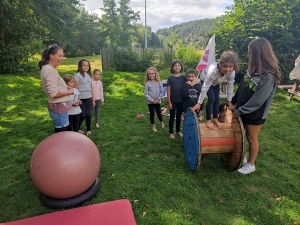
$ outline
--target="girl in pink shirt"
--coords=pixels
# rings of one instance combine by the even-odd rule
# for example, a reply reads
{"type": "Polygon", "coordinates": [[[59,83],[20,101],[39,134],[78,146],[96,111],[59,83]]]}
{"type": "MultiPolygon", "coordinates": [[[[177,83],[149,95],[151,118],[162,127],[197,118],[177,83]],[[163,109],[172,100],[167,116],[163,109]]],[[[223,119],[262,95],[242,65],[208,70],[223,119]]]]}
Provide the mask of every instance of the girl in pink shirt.
{"type": "Polygon", "coordinates": [[[95,112],[95,119],[96,127],[99,128],[99,120],[100,102],[103,106],[104,104],[103,85],[101,80],[102,76],[102,74],[100,70],[99,69],[95,69],[93,72],[92,90],[93,92],[93,99],[92,99],[95,112]]]}

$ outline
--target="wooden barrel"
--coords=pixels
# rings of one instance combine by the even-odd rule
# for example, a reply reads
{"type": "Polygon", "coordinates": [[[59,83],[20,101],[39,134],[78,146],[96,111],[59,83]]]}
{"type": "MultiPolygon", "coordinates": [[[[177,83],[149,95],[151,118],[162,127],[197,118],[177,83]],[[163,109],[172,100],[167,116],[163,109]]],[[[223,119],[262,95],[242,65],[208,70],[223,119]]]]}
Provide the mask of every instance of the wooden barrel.
{"type": "Polygon", "coordinates": [[[228,109],[219,114],[219,121],[223,123],[222,129],[215,128],[213,130],[206,127],[206,125],[199,123],[195,113],[191,111],[191,107],[186,110],[183,128],[183,134],[184,152],[188,166],[192,171],[196,171],[200,168],[202,154],[220,154],[223,164],[230,170],[238,169],[242,164],[245,152],[244,129],[242,122],[240,118],[232,118],[232,110],[228,109]]]}

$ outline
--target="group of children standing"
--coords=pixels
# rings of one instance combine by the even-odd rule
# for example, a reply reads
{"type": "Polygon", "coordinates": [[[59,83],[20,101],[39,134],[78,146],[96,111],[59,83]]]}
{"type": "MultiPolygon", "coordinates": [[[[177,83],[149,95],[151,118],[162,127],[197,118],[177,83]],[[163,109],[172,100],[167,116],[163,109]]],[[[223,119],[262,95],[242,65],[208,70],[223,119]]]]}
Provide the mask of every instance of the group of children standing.
{"type": "MultiPolygon", "coordinates": [[[[174,121],[176,117],[176,132],[181,138],[183,135],[180,130],[182,112],[190,107],[199,114],[203,109],[203,101],[206,94],[208,98],[206,106],[206,126],[210,129],[222,129],[222,125],[218,120],[220,83],[227,81],[227,106],[234,110],[233,117],[240,116],[244,125],[249,146],[249,161],[245,158],[243,167],[238,170],[241,174],[247,174],[255,171],[255,162],[259,149],[258,134],[268,115],[268,111],[277,86],[280,81],[281,74],[277,59],[268,40],[264,38],[256,38],[248,44],[248,67],[247,72],[242,79],[234,96],[233,96],[235,73],[238,69],[238,58],[234,52],[227,51],[222,54],[219,61],[208,65],[202,72],[200,76],[200,83],[196,81],[197,72],[193,69],[187,70],[186,77],[182,75],[184,68],[180,60],[174,60],[171,64],[170,70],[171,74],[167,80],[167,99],[170,112],[169,123],[169,134],[171,139],[175,138],[173,130],[174,121]],[[211,122],[211,115],[214,116],[211,122]]],[[[63,80],[55,69],[64,59],[62,48],[54,43],[42,52],[42,58],[38,64],[41,71],[42,86],[48,98],[47,107],[55,126],[55,132],[70,130],[84,133],[80,128],[84,120],[86,120],[86,134],[91,135],[92,107],[95,107],[96,127],[100,127],[98,123],[100,103],[104,105],[103,86],[101,80],[101,71],[96,69],[91,75],[91,67],[89,61],[85,59],[79,60],[77,73],[73,76],[65,75],[63,80]]],[[[160,105],[164,90],[156,68],[151,67],[146,70],[144,94],[147,100],[152,130],[157,132],[154,122],[154,112],[156,111],[162,128],[165,127],[162,118],[160,105]]]]}
{"type": "MultiPolygon", "coordinates": [[[[264,38],[255,38],[248,46],[248,70],[241,81],[237,90],[233,97],[235,74],[239,68],[237,54],[231,51],[227,51],[222,54],[219,61],[208,65],[202,72],[200,76],[200,83],[196,82],[196,71],[190,68],[186,73],[186,77],[181,74],[184,68],[180,60],[174,60],[171,64],[170,70],[171,74],[167,80],[167,95],[168,107],[170,111],[169,124],[169,134],[171,139],[175,138],[173,130],[174,119],[176,118],[176,132],[181,138],[183,135],[180,130],[181,119],[181,115],[188,107],[192,107],[192,111],[196,111],[199,114],[203,109],[203,102],[206,94],[208,98],[206,106],[206,127],[210,129],[222,129],[222,124],[218,121],[219,105],[220,83],[227,82],[227,102],[226,106],[234,110],[233,117],[241,116],[246,132],[246,137],[249,143],[249,160],[247,163],[247,157],[244,158],[244,165],[237,171],[243,174],[248,174],[255,171],[255,162],[259,149],[258,134],[268,115],[268,111],[276,89],[277,84],[279,83],[281,74],[277,59],[268,40],[264,38]],[[211,115],[213,115],[213,119],[211,122],[211,115]]],[[[160,108],[160,101],[163,95],[163,87],[155,68],[152,67],[147,70],[145,79],[146,83],[144,92],[146,97],[150,113],[150,119],[153,131],[156,131],[154,123],[154,110],[150,110],[151,108],[155,107],[159,120],[163,124],[160,108]],[[148,70],[153,71],[154,76],[148,70]]]]}
{"type": "MultiPolygon", "coordinates": [[[[197,71],[194,69],[188,69],[185,76],[181,74],[184,69],[182,62],[177,59],[172,62],[171,65],[170,71],[172,75],[167,78],[167,94],[168,108],[170,109],[169,126],[169,132],[170,138],[174,139],[175,138],[173,130],[174,119],[176,119],[176,132],[180,137],[184,137],[181,131],[181,114],[186,111],[186,108],[193,107],[193,111],[196,111],[198,118],[203,109],[203,102],[206,95],[208,96],[208,101],[206,107],[206,126],[211,129],[213,129],[213,123],[219,128],[223,127],[218,120],[219,108],[219,100],[220,86],[219,84],[226,81],[228,85],[227,92],[227,103],[229,107],[233,107],[231,102],[233,94],[235,73],[238,68],[238,60],[236,54],[231,51],[226,51],[221,56],[219,62],[212,63],[203,70],[200,77],[201,82],[197,82],[197,71]],[[211,114],[213,114],[213,122],[211,122],[211,114]]],[[[150,113],[150,117],[152,128],[154,127],[154,111],[149,108],[158,104],[156,102],[160,103],[160,98],[155,102],[149,101],[154,98],[151,87],[156,82],[157,90],[161,90],[159,97],[162,98],[163,94],[163,87],[155,68],[151,67],[153,71],[156,71],[156,79],[150,79],[150,74],[146,72],[146,83],[144,92],[146,97],[150,113]]],[[[156,106],[159,119],[162,122],[160,110],[160,105],[156,106]]],[[[151,129],[155,131],[156,129],[151,129]]]]}
{"type": "Polygon", "coordinates": [[[95,69],[91,74],[91,67],[89,61],[85,59],[81,59],[78,63],[78,68],[77,72],[74,76],[66,74],[63,78],[68,87],[72,87],[74,91],[74,94],[70,95],[70,98],[72,106],[68,111],[69,117],[69,123],[68,130],[78,132],[83,134],[90,135],[91,133],[92,112],[92,108],[94,107],[95,115],[95,125],[98,129],[99,125],[99,117],[100,103],[104,105],[103,85],[101,80],[102,76],[100,69],[95,69]],[[81,124],[85,120],[86,133],[81,130],[81,124]]]}

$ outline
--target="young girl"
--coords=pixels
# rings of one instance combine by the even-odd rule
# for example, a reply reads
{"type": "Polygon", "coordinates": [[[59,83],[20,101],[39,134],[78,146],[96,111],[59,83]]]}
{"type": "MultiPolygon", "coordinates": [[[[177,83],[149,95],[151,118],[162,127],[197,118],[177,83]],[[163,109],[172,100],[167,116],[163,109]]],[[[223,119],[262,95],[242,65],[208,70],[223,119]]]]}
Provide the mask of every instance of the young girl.
{"type": "Polygon", "coordinates": [[[167,92],[168,106],[170,110],[169,125],[169,134],[171,139],[175,138],[173,132],[173,128],[175,113],[176,115],[176,133],[181,137],[183,137],[183,135],[180,131],[181,120],[182,108],[182,98],[181,91],[182,87],[186,81],[186,77],[184,75],[180,75],[183,70],[183,65],[180,60],[176,59],[171,63],[170,72],[173,74],[167,78],[167,92]]]}
{"type": "Polygon", "coordinates": [[[60,65],[64,58],[63,49],[55,44],[51,45],[41,53],[42,58],[38,64],[41,71],[40,75],[42,83],[42,87],[48,98],[48,102],[47,102],[49,114],[54,123],[55,129],[55,133],[63,131],[68,131],[68,127],[69,123],[68,118],[68,110],[71,106],[70,101],[70,94],[73,94],[73,88],[66,85],[64,81],[60,76],[55,68],[60,65]]]}
{"type": "Polygon", "coordinates": [[[218,128],[222,128],[222,124],[218,121],[219,105],[220,83],[227,81],[227,103],[228,107],[233,107],[231,102],[233,94],[235,77],[235,72],[238,71],[239,66],[238,65],[238,59],[236,53],[229,51],[225,51],[221,56],[219,62],[216,62],[209,65],[203,70],[200,76],[201,82],[203,86],[199,97],[198,102],[192,109],[194,112],[195,110],[199,111],[200,108],[206,94],[208,97],[208,101],[206,107],[206,121],[205,123],[207,128],[213,129],[214,123],[218,128]],[[211,121],[211,114],[213,114],[213,124],[211,121]]]}
{"type": "Polygon", "coordinates": [[[232,100],[232,104],[236,104],[236,109],[234,112],[234,117],[240,116],[243,122],[246,132],[246,136],[249,143],[249,162],[244,164],[244,166],[237,171],[243,174],[248,174],[255,171],[255,161],[258,154],[259,147],[258,136],[262,125],[265,121],[268,115],[268,111],[276,89],[277,85],[280,81],[281,74],[277,59],[268,40],[264,38],[258,38],[252,41],[251,41],[248,47],[248,55],[249,59],[247,72],[244,76],[240,83],[237,91],[232,100]]]}
{"type": "MultiPolygon", "coordinates": [[[[89,61],[85,59],[81,59],[78,63],[78,68],[77,72],[74,76],[75,80],[75,88],[79,89],[80,94],[80,98],[82,103],[80,107],[82,111],[80,115],[79,128],[80,129],[83,120],[86,120],[86,135],[90,135],[91,133],[92,108],[92,86],[91,69],[89,61]]],[[[77,132],[84,133],[82,130],[77,130],[79,131],[77,132]]]]}
{"type": "Polygon", "coordinates": [[[152,67],[151,67],[146,70],[145,83],[144,95],[145,95],[147,101],[148,107],[150,114],[150,120],[152,127],[153,132],[157,132],[154,122],[154,110],[155,110],[159,120],[161,124],[161,127],[164,128],[165,126],[162,119],[161,109],[160,105],[164,92],[163,86],[160,80],[160,78],[156,68],[152,67]]]}
{"type": "Polygon", "coordinates": [[[100,101],[103,106],[104,104],[103,85],[101,79],[102,79],[102,75],[100,70],[99,69],[95,69],[93,72],[92,91],[93,89],[93,102],[95,113],[95,119],[96,127],[99,128],[99,119],[100,103],[100,101]]]}
{"type": "Polygon", "coordinates": [[[67,86],[73,88],[74,94],[70,95],[71,102],[72,106],[72,108],[70,108],[68,112],[69,118],[69,123],[68,130],[78,132],[79,128],[79,124],[81,109],[79,106],[81,103],[80,99],[79,98],[79,94],[80,94],[77,88],[74,88],[75,84],[75,80],[73,76],[68,74],[66,74],[63,78],[67,86]]]}

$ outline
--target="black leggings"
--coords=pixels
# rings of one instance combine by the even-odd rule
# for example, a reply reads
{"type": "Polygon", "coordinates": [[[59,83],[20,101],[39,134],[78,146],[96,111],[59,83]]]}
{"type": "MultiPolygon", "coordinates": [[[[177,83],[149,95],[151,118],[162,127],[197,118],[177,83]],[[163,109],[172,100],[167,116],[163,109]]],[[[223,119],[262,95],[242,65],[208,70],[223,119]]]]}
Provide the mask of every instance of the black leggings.
{"type": "Polygon", "coordinates": [[[91,98],[87,99],[81,99],[82,105],[81,103],[80,107],[82,111],[80,115],[79,126],[79,130],[84,119],[86,120],[86,125],[87,131],[91,131],[92,112],[92,102],[91,98]]]}
{"type": "Polygon", "coordinates": [[[68,130],[71,131],[78,132],[79,128],[80,114],[75,114],[77,115],[69,115],[69,123],[68,130]]]}
{"type": "Polygon", "coordinates": [[[153,126],[154,122],[154,113],[155,115],[154,111],[155,109],[158,118],[160,122],[161,121],[162,123],[162,117],[160,104],[148,104],[148,108],[150,113],[150,121],[153,126]]]}
{"type": "Polygon", "coordinates": [[[213,114],[213,118],[218,118],[219,108],[219,103],[220,85],[218,84],[215,86],[210,86],[210,87],[207,92],[208,99],[206,107],[206,120],[210,120],[211,118],[211,114],[213,114]]]}
{"type": "Polygon", "coordinates": [[[169,126],[169,132],[170,134],[173,133],[173,127],[175,114],[176,112],[176,132],[180,132],[181,119],[182,111],[182,102],[172,102],[172,109],[170,109],[169,126]]]}

